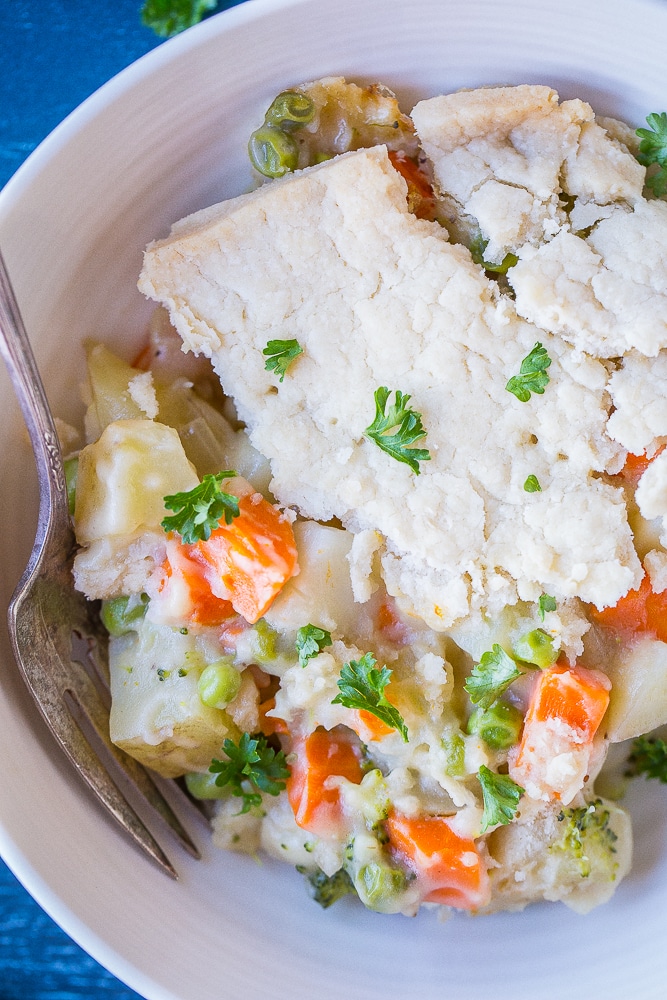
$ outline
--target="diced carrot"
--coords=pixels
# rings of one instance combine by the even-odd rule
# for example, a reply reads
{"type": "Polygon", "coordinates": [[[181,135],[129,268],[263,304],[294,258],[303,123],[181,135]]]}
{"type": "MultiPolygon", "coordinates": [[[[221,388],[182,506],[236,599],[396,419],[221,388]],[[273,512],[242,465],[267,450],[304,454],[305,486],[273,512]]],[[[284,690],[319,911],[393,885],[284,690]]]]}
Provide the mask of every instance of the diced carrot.
{"type": "Polygon", "coordinates": [[[582,789],[589,770],[593,741],[607,709],[611,684],[607,676],[600,671],[558,663],[538,674],[526,715],[519,745],[511,750],[509,756],[509,774],[533,798],[545,800],[559,800],[566,804],[582,789]]]}
{"type": "Polygon", "coordinates": [[[363,742],[371,742],[381,740],[395,730],[372,713],[363,709],[352,710],[349,725],[357,734],[363,742]]]}
{"type": "Polygon", "coordinates": [[[261,732],[266,736],[277,734],[286,735],[289,733],[287,723],[279,717],[266,715],[268,712],[274,710],[276,705],[275,697],[271,697],[259,703],[259,727],[261,732]]]}
{"type": "Polygon", "coordinates": [[[185,558],[180,547],[171,549],[169,558],[165,560],[162,566],[163,576],[158,598],[162,595],[163,607],[162,615],[166,614],[165,623],[174,624],[188,624],[208,626],[220,626],[237,617],[230,601],[213,594],[207,579],[198,567],[185,558]],[[166,611],[167,602],[172,606],[166,611]]]}
{"type": "Polygon", "coordinates": [[[152,344],[148,340],[132,361],[132,367],[144,371],[149,370],[153,354],[152,344]]]}
{"type": "Polygon", "coordinates": [[[408,186],[408,208],[419,218],[435,221],[436,216],[436,200],[432,185],[429,178],[417,161],[407,156],[404,151],[389,151],[389,159],[396,170],[402,175],[408,186]]]}
{"type": "Polygon", "coordinates": [[[355,784],[359,784],[363,777],[361,745],[355,735],[344,726],[331,730],[317,729],[304,738],[295,741],[290,754],[291,774],[287,781],[288,798],[298,825],[310,832],[322,835],[330,834],[340,829],[344,820],[339,789],[336,784],[327,780],[333,777],[342,777],[355,784]]]}
{"type": "Polygon", "coordinates": [[[453,829],[447,816],[429,815],[413,818],[392,810],[385,824],[390,848],[404,865],[412,870],[421,884],[423,901],[439,903],[467,910],[476,910],[488,903],[490,896],[490,886],[485,864],[473,840],[459,836],[453,829]]]}
{"type": "Polygon", "coordinates": [[[186,555],[193,567],[193,573],[201,573],[208,582],[211,592],[216,596],[230,601],[233,608],[252,625],[262,617],[284,585],[297,571],[297,550],[291,525],[281,512],[256,492],[248,492],[238,498],[240,514],[228,525],[222,522],[207,539],[183,546],[186,555]]]}
{"type": "Polygon", "coordinates": [[[629,639],[640,634],[649,634],[667,643],[667,590],[656,594],[652,589],[649,577],[645,575],[638,589],[630,591],[619,600],[617,604],[599,611],[593,607],[589,608],[590,615],[599,625],[612,630],[629,639]]]}
{"type": "Polygon", "coordinates": [[[522,742],[526,739],[532,723],[558,719],[577,731],[586,742],[592,741],[606,711],[609,701],[610,680],[601,672],[577,666],[571,668],[563,664],[557,664],[540,673],[525,718],[522,742]]]}
{"type": "Polygon", "coordinates": [[[377,626],[381,633],[393,644],[400,647],[406,645],[409,640],[408,628],[401,619],[397,610],[395,602],[393,598],[386,596],[379,606],[376,617],[377,626]]]}
{"type": "Polygon", "coordinates": [[[663,449],[661,446],[650,459],[644,454],[639,455],[628,453],[625,463],[619,474],[622,479],[631,486],[636,487],[640,479],[652,461],[663,449]]]}

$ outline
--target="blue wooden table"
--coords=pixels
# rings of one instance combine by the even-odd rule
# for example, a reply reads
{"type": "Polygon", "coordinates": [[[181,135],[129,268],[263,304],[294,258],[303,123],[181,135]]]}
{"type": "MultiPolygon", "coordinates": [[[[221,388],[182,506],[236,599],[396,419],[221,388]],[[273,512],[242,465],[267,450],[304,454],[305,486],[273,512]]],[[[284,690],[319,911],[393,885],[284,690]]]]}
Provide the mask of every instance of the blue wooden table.
{"type": "MultiPolygon", "coordinates": [[[[161,42],[159,38],[140,23],[139,0],[0,0],[0,37],[3,52],[0,61],[0,184],[1,188],[43,138],[85,98],[124,67],[161,42]]],[[[36,904],[0,860],[0,1000],[96,1000],[133,1000],[137,995],[104,970],[67,937],[36,904]]],[[[219,10],[234,6],[239,0],[218,3],[219,10]]]]}

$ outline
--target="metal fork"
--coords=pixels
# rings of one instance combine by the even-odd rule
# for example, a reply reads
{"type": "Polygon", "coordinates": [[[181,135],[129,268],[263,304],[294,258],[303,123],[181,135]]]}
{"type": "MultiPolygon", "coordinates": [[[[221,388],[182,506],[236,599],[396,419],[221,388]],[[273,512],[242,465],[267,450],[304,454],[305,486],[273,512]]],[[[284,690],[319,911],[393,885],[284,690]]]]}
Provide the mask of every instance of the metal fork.
{"type": "Polygon", "coordinates": [[[36,535],[30,559],[13,595],[8,610],[9,635],[20,672],[45,721],[77,771],[122,828],[164,871],[176,878],[176,871],[139,814],[159,819],[162,828],[171,831],[186,850],[198,859],[198,850],[149,772],[109,741],[107,638],[93,606],[72,588],[71,563],[75,544],[70,520],[63,460],[55,425],[3,258],[0,252],[0,352],[6,364],[26,422],[35,457],[39,486],[39,511],[36,535]]]}

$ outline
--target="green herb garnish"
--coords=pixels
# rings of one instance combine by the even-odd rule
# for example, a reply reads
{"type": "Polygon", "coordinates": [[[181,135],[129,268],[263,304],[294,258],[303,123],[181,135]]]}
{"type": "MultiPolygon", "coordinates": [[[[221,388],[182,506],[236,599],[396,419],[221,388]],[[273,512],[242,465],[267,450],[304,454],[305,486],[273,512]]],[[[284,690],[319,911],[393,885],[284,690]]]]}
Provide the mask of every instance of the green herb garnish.
{"type": "Polygon", "coordinates": [[[243,799],[241,813],[247,813],[252,807],[260,805],[262,800],[261,793],[267,793],[275,797],[286,788],[285,780],[291,773],[283,751],[276,752],[267,742],[263,734],[253,738],[247,732],[242,734],[237,744],[229,739],[225,739],[222,748],[228,760],[213,759],[209,767],[209,772],[217,775],[214,783],[220,787],[229,786],[233,795],[243,799]]]}
{"type": "Polygon", "coordinates": [[[296,358],[304,352],[296,339],[290,340],[269,340],[266,347],[262,352],[266,359],[265,364],[265,370],[275,372],[279,377],[279,381],[282,382],[289,367],[296,358]]]}
{"type": "Polygon", "coordinates": [[[546,386],[550,380],[546,370],[552,363],[546,350],[540,342],[536,342],[529,354],[522,361],[519,374],[510,378],[506,385],[506,389],[513,394],[521,401],[525,402],[529,400],[532,392],[539,394],[543,394],[546,386]]]}
{"type": "Polygon", "coordinates": [[[240,513],[237,497],[221,490],[221,482],[236,476],[236,471],[226,470],[215,475],[209,474],[205,475],[201,483],[190,491],[164,497],[165,508],[177,512],[163,519],[161,525],[165,531],[175,531],[180,534],[184,543],[191,544],[200,540],[207,540],[223,518],[226,524],[230,524],[240,513]]]}
{"type": "Polygon", "coordinates": [[[546,612],[551,612],[556,611],[557,607],[556,599],[553,596],[543,593],[540,597],[538,602],[539,614],[542,621],[544,621],[546,612]]]}
{"type": "Polygon", "coordinates": [[[663,112],[649,114],[646,119],[650,129],[640,128],[635,131],[641,141],[637,158],[642,165],[649,167],[655,164],[660,168],[646,177],[646,186],[658,197],[662,197],[667,190],[667,114],[663,112]]]}
{"type": "Polygon", "coordinates": [[[295,643],[300,665],[304,668],[310,659],[316,656],[326,647],[332,644],[331,634],[327,631],[311,624],[302,627],[298,630],[295,643]]]}
{"type": "Polygon", "coordinates": [[[499,644],[494,644],[491,650],[484,653],[465,682],[464,687],[472,702],[485,709],[490,707],[500,696],[510,684],[522,674],[516,663],[499,644]]]}
{"type": "Polygon", "coordinates": [[[387,407],[388,399],[392,392],[386,387],[379,387],[375,393],[376,414],[372,423],[366,429],[364,433],[384,451],[398,461],[408,464],[415,473],[420,474],[419,462],[430,460],[431,456],[427,449],[412,447],[415,443],[426,437],[426,432],[422,424],[421,414],[408,407],[408,403],[411,398],[410,394],[404,394],[399,390],[395,390],[395,403],[387,407]]]}
{"type": "Polygon", "coordinates": [[[170,37],[200,22],[206,14],[212,11],[217,7],[218,0],[146,0],[141,10],[141,21],[143,25],[151,29],[160,37],[170,37]]]}
{"type": "Polygon", "coordinates": [[[535,475],[531,474],[526,479],[523,486],[524,491],[529,492],[527,493],[541,492],[542,488],[539,481],[535,475]]]}
{"type": "Polygon", "coordinates": [[[398,710],[386,698],[384,691],[390,679],[392,671],[384,665],[381,669],[377,668],[375,659],[371,653],[365,653],[359,661],[352,660],[344,665],[337,683],[341,692],[333,699],[332,704],[340,704],[349,708],[364,710],[375,716],[389,726],[399,731],[404,741],[408,742],[408,731],[403,718],[398,710]]]}
{"type": "Polygon", "coordinates": [[[497,774],[483,764],[478,771],[478,778],[482,788],[484,807],[481,828],[482,835],[492,826],[509,824],[515,817],[520,799],[525,790],[511,779],[508,775],[497,774]]]}

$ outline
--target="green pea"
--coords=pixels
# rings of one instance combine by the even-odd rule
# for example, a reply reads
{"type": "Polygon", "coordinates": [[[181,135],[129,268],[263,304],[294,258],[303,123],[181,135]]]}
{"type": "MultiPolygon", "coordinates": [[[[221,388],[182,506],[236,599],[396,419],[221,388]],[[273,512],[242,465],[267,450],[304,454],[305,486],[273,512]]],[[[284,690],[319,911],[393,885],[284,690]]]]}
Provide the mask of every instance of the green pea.
{"type": "Polygon", "coordinates": [[[293,138],[283,131],[271,125],[265,125],[251,133],[248,148],[249,156],[254,167],[265,176],[273,178],[279,177],[295,169],[298,164],[298,148],[293,138]]]}
{"type": "Polygon", "coordinates": [[[72,457],[64,461],[64,471],[66,483],[67,498],[69,513],[73,518],[75,511],[75,505],[76,489],[78,473],[78,466],[79,462],[78,457],[72,457]]]}
{"type": "Polygon", "coordinates": [[[224,709],[238,694],[241,684],[241,677],[239,671],[235,668],[231,657],[224,657],[204,667],[198,681],[198,693],[203,704],[213,708],[224,709]]]}
{"type": "Polygon", "coordinates": [[[185,775],[185,782],[187,790],[194,798],[202,800],[220,799],[224,797],[229,793],[226,787],[216,785],[216,775],[211,773],[205,773],[193,772],[185,775]]]}
{"type": "Polygon", "coordinates": [[[103,601],[100,612],[100,616],[103,624],[111,636],[117,637],[132,631],[134,626],[144,617],[149,599],[145,593],[140,595],[123,596],[103,601]]]}
{"type": "Polygon", "coordinates": [[[355,886],[361,900],[369,909],[383,912],[386,903],[405,889],[406,877],[403,871],[373,862],[362,866],[355,880],[355,886]]]}
{"type": "Polygon", "coordinates": [[[265,116],[265,124],[289,131],[300,128],[312,121],[315,114],[315,107],[311,98],[306,94],[295,91],[284,91],[274,99],[265,116]]]}
{"type": "Polygon", "coordinates": [[[497,750],[507,749],[518,741],[523,721],[523,716],[517,708],[503,701],[497,701],[487,709],[477,708],[471,715],[468,721],[468,732],[476,734],[492,749],[497,750]]]}
{"type": "Polygon", "coordinates": [[[512,648],[517,659],[543,669],[552,665],[558,659],[559,651],[554,648],[553,639],[543,629],[535,629],[521,637],[512,648]]]}

